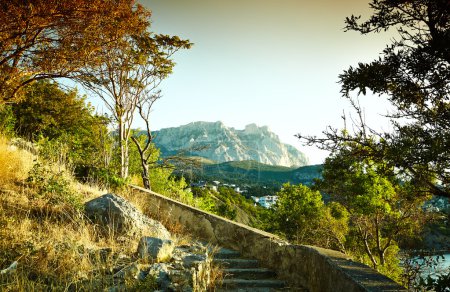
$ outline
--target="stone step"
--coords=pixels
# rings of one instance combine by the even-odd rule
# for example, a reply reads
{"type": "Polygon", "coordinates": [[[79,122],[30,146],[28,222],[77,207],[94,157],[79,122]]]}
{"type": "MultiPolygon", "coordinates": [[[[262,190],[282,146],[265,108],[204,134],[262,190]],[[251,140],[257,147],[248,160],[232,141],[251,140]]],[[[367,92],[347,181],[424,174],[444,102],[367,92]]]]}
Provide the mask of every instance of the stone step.
{"type": "Polygon", "coordinates": [[[223,271],[226,279],[227,278],[251,279],[268,279],[276,277],[276,273],[274,271],[264,268],[249,268],[245,269],[239,268],[228,268],[230,269],[224,269],[223,271]]]}
{"type": "Polygon", "coordinates": [[[254,280],[242,279],[224,279],[222,282],[222,288],[231,288],[235,289],[246,288],[281,288],[285,287],[285,283],[283,281],[272,279],[258,279],[254,280]]]}
{"type": "Polygon", "coordinates": [[[234,250],[223,248],[219,249],[214,255],[214,258],[217,259],[227,259],[238,258],[241,256],[240,253],[234,250]]]}
{"type": "Polygon", "coordinates": [[[250,259],[246,259],[235,258],[231,259],[214,259],[213,262],[224,268],[232,268],[236,269],[251,268],[257,268],[258,266],[258,260],[250,259]]]}

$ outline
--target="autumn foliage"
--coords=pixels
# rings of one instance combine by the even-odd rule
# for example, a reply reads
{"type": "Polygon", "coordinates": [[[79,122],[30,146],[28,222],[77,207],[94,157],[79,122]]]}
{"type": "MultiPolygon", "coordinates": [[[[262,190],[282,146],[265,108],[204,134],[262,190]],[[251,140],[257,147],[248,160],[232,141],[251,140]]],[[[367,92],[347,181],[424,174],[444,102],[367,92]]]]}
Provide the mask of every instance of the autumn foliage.
{"type": "Polygon", "coordinates": [[[53,0],[34,0],[28,1],[12,0],[1,2],[0,7],[0,62],[0,103],[13,102],[21,98],[22,89],[27,85],[38,79],[80,76],[80,68],[94,67],[102,63],[102,56],[100,52],[125,35],[136,34],[145,31],[150,24],[149,20],[150,12],[139,5],[135,5],[133,0],[67,0],[63,1],[53,0]]]}

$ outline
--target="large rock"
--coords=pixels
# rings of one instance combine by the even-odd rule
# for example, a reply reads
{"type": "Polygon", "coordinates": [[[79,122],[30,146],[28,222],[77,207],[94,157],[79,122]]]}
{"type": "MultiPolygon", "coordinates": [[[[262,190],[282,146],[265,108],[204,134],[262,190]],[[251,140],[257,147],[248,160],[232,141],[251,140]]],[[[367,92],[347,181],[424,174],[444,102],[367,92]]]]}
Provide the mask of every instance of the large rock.
{"type": "Polygon", "coordinates": [[[174,244],[171,240],[163,239],[152,237],[142,237],[139,242],[138,247],[138,253],[141,258],[146,259],[152,259],[158,261],[167,261],[171,259],[174,248],[174,244]]]}
{"type": "Polygon", "coordinates": [[[166,239],[170,239],[170,234],[166,228],[159,222],[149,218],[143,214],[134,206],[126,200],[114,194],[106,194],[85,203],[85,211],[87,216],[95,223],[103,226],[106,231],[113,232],[117,235],[128,235],[132,236],[144,234],[166,239]]]}

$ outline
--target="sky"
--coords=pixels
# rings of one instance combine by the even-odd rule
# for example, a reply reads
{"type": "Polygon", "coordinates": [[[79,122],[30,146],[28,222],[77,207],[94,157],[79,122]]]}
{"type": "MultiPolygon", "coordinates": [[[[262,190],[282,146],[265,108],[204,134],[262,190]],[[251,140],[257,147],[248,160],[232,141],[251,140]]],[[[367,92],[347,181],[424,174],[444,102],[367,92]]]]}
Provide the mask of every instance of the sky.
{"type": "MultiPolygon", "coordinates": [[[[321,163],[328,154],[313,147],[304,147],[294,135],[298,133],[306,135],[318,135],[329,126],[343,128],[341,116],[349,113],[349,104],[341,95],[337,76],[351,65],[374,60],[393,36],[385,33],[363,36],[356,32],[344,32],[344,18],[353,14],[369,17],[370,13],[368,1],[360,0],[263,0],[142,0],[138,1],[152,11],[152,32],[177,35],[194,43],[192,49],[179,52],[174,58],[177,64],[173,73],[160,87],[163,97],[154,104],[151,120],[153,130],[183,125],[195,121],[222,121],[228,126],[240,129],[251,123],[268,127],[280,137],[281,141],[293,145],[308,156],[311,164],[321,163]]],[[[388,104],[378,97],[367,97],[362,99],[367,121],[374,128],[387,128],[380,115],[386,112],[388,104]]]]}

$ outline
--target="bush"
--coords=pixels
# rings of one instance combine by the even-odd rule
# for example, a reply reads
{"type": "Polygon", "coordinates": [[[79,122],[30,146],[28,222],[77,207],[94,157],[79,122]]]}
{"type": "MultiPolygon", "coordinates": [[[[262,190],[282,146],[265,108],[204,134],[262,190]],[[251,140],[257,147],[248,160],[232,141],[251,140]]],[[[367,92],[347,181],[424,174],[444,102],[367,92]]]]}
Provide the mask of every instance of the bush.
{"type": "Polygon", "coordinates": [[[82,197],[73,191],[70,185],[70,180],[66,178],[63,171],[53,171],[50,167],[46,167],[39,163],[36,163],[30,171],[27,180],[36,190],[35,195],[39,198],[45,200],[47,204],[58,205],[68,205],[78,210],[83,210],[82,197]]]}

